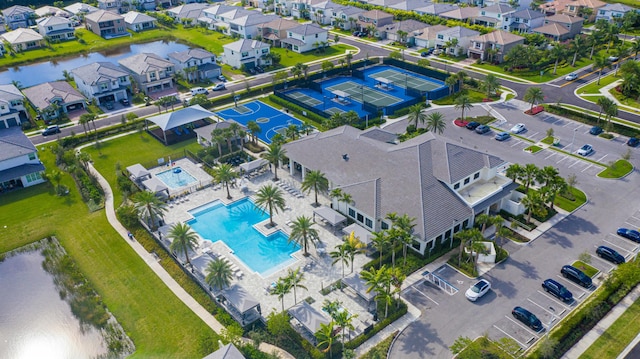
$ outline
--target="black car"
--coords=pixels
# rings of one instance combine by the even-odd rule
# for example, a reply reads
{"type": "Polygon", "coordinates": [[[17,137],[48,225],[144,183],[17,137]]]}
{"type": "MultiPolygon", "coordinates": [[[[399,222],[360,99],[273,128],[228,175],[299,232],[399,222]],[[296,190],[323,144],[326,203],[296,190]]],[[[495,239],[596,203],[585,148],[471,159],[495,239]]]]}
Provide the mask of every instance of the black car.
{"type": "Polygon", "coordinates": [[[359,37],[360,33],[359,31],[355,31],[352,33],[352,37],[353,36],[359,37]]]}
{"type": "Polygon", "coordinates": [[[593,135],[598,135],[602,133],[603,131],[604,130],[600,127],[598,126],[594,126],[590,129],[589,133],[593,135]]]}
{"type": "Polygon", "coordinates": [[[475,132],[479,134],[484,134],[490,131],[490,127],[486,125],[478,125],[480,126],[476,127],[475,132]]]}
{"type": "Polygon", "coordinates": [[[129,100],[126,98],[124,98],[120,100],[120,103],[124,106],[129,106],[130,104],[129,100]]]}
{"type": "Polygon", "coordinates": [[[640,243],[640,232],[633,230],[625,228],[620,228],[617,230],[617,234],[625,238],[632,240],[632,241],[640,243]]]}
{"type": "Polygon", "coordinates": [[[614,249],[604,246],[599,246],[596,250],[597,255],[601,258],[605,259],[616,264],[620,264],[625,263],[625,258],[616,251],[614,249]]]}
{"type": "Polygon", "coordinates": [[[546,279],[542,284],[542,288],[547,292],[568,303],[573,301],[573,296],[571,292],[565,287],[563,285],[552,279],[546,279]]]}
{"type": "Polygon", "coordinates": [[[250,74],[255,75],[257,72],[255,68],[251,68],[248,70],[250,74]]]}
{"type": "Polygon", "coordinates": [[[561,274],[566,278],[586,288],[592,287],[592,279],[580,270],[570,265],[564,265],[561,270],[561,274]]]}
{"type": "Polygon", "coordinates": [[[420,56],[423,57],[427,57],[429,55],[428,52],[421,52],[420,56]]]}
{"type": "Polygon", "coordinates": [[[473,121],[471,122],[469,122],[466,126],[466,128],[470,130],[475,130],[479,125],[480,127],[480,123],[473,121]]]}
{"type": "Polygon", "coordinates": [[[542,330],[542,324],[540,320],[532,313],[525,309],[521,307],[517,306],[512,311],[512,315],[518,320],[522,322],[533,330],[538,331],[542,330]]]}
{"type": "Polygon", "coordinates": [[[256,68],[255,68],[258,73],[264,73],[264,69],[260,66],[256,66],[256,68]]]}
{"type": "Polygon", "coordinates": [[[637,138],[633,137],[629,139],[626,144],[631,147],[636,147],[640,144],[640,140],[637,138]]]}
{"type": "Polygon", "coordinates": [[[56,134],[61,132],[60,128],[56,125],[51,125],[53,126],[48,126],[42,133],[43,136],[46,136],[56,134]]]}

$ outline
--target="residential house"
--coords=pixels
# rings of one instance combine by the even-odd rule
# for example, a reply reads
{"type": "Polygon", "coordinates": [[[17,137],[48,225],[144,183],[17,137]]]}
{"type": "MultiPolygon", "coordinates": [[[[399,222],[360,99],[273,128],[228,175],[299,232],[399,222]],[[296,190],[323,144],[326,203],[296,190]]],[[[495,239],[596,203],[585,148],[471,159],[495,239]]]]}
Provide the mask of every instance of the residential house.
{"type": "Polygon", "coordinates": [[[119,60],[119,64],[131,74],[139,90],[151,97],[152,93],[155,97],[174,89],[174,85],[175,67],[173,63],[153,53],[142,53],[119,60]]]}
{"type": "Polygon", "coordinates": [[[562,14],[573,16],[580,17],[587,11],[591,14],[587,17],[589,21],[593,21],[595,19],[599,9],[606,5],[603,1],[597,0],[553,0],[555,1],[546,2],[540,5],[539,6],[540,10],[547,15],[562,14]]]}
{"type": "Polygon", "coordinates": [[[239,69],[244,65],[247,70],[261,65],[269,65],[271,61],[267,58],[270,53],[270,45],[266,43],[254,40],[242,39],[231,43],[223,45],[224,53],[224,62],[233,67],[239,69]]]}
{"type": "Polygon", "coordinates": [[[616,19],[620,19],[628,12],[635,11],[640,13],[640,10],[634,8],[623,4],[616,3],[612,4],[607,4],[599,9],[596,15],[596,20],[605,20],[613,23],[616,19]]]}
{"type": "Polygon", "coordinates": [[[111,102],[115,102],[124,99],[128,99],[127,90],[131,85],[129,73],[119,66],[110,62],[97,62],[71,70],[71,74],[79,91],[90,100],[95,100],[99,106],[111,102]]]}
{"type": "Polygon", "coordinates": [[[479,8],[475,7],[460,7],[462,8],[457,8],[451,11],[445,12],[438,15],[441,17],[447,19],[457,20],[459,21],[468,22],[472,21],[479,16],[479,8]]]}
{"type": "Polygon", "coordinates": [[[479,9],[479,15],[474,19],[474,23],[485,26],[495,28],[501,28],[505,17],[509,16],[517,10],[506,4],[496,4],[491,6],[490,6],[479,9]]]}
{"type": "Polygon", "coordinates": [[[166,13],[173,18],[175,22],[186,24],[190,23],[192,24],[196,24],[198,20],[202,15],[203,10],[204,10],[210,6],[209,4],[193,3],[185,4],[174,7],[167,10],[166,13]]]}
{"type": "Polygon", "coordinates": [[[301,26],[299,22],[282,18],[277,19],[266,23],[261,24],[258,28],[258,34],[262,37],[263,41],[269,42],[272,46],[277,47],[281,47],[281,40],[287,37],[288,30],[296,27],[301,26]]]}
{"type": "Polygon", "coordinates": [[[349,30],[353,29],[360,15],[367,11],[358,7],[350,6],[342,6],[342,7],[331,9],[331,25],[345,30],[349,30]]]}
{"type": "Polygon", "coordinates": [[[328,30],[324,29],[318,25],[313,23],[309,24],[305,24],[292,28],[287,31],[287,37],[281,40],[281,43],[289,49],[295,52],[300,53],[310,51],[323,46],[328,46],[328,30]]]}
{"type": "Polygon", "coordinates": [[[70,112],[86,108],[86,99],[81,93],[65,81],[57,81],[53,82],[47,82],[21,90],[33,107],[45,121],[49,121],[58,118],[63,114],[67,114],[70,112]]]}
{"type": "Polygon", "coordinates": [[[27,113],[24,104],[24,96],[17,87],[12,84],[0,85],[0,130],[3,129],[16,126],[21,126],[22,122],[27,119],[27,113]]]}
{"type": "Polygon", "coordinates": [[[435,48],[436,44],[437,34],[441,31],[448,29],[447,25],[432,25],[434,26],[429,26],[419,30],[420,33],[414,37],[416,47],[421,48],[435,48]]]}
{"type": "Polygon", "coordinates": [[[5,26],[7,26],[10,30],[14,30],[20,28],[27,28],[31,26],[35,25],[35,21],[36,15],[34,10],[28,7],[20,5],[15,5],[1,11],[4,19],[5,26]]]}
{"type": "Polygon", "coordinates": [[[288,0],[274,0],[274,11],[277,15],[284,16],[291,16],[291,13],[292,1],[288,0]]]}
{"type": "Polygon", "coordinates": [[[41,161],[38,159],[37,149],[31,141],[18,126],[0,130],[0,193],[13,189],[26,187],[45,182],[43,175],[45,168],[41,161]]]}
{"type": "Polygon", "coordinates": [[[454,232],[473,226],[476,216],[488,212],[497,213],[502,207],[507,198],[518,185],[500,173],[506,162],[495,156],[451,142],[430,132],[398,144],[378,139],[395,135],[378,128],[359,130],[349,126],[343,126],[324,132],[314,133],[283,145],[290,161],[289,172],[295,178],[302,182],[309,171],[320,171],[328,180],[331,189],[338,189],[354,198],[349,204],[333,200],[333,209],[341,212],[347,217],[372,232],[388,229],[392,225],[386,217],[391,213],[402,213],[416,219],[411,248],[422,255],[437,245],[450,240],[454,232]]]}
{"type": "Polygon", "coordinates": [[[563,14],[558,14],[545,18],[545,25],[534,29],[533,32],[541,34],[549,38],[554,41],[562,41],[573,38],[581,32],[584,19],[580,17],[576,17],[563,14]]]}
{"type": "Polygon", "coordinates": [[[262,11],[266,12],[273,11],[274,9],[274,5],[272,0],[248,0],[247,3],[248,6],[253,7],[262,11]]]}
{"type": "Polygon", "coordinates": [[[514,46],[525,43],[525,38],[502,30],[498,30],[471,38],[470,45],[467,52],[468,56],[475,59],[487,60],[493,62],[500,62],[504,61],[504,55],[508,53],[514,46]]]}
{"type": "Polygon", "coordinates": [[[125,0],[126,1],[118,0],[97,0],[99,10],[100,9],[122,14],[129,11],[129,2],[125,0]]]}
{"type": "Polygon", "coordinates": [[[221,74],[221,67],[216,64],[216,58],[214,54],[202,49],[196,48],[184,51],[169,53],[166,57],[174,64],[176,73],[182,73],[185,78],[189,81],[194,81],[207,79],[214,80],[221,74]]]}
{"type": "Polygon", "coordinates": [[[531,33],[532,29],[540,27],[544,25],[545,15],[541,12],[529,9],[522,9],[504,17],[502,25],[502,29],[509,32],[514,31],[522,33],[531,33]]]}
{"type": "Polygon", "coordinates": [[[458,6],[452,4],[446,3],[434,3],[412,10],[420,15],[434,15],[439,16],[440,14],[452,11],[458,9],[458,6]]]}
{"type": "Polygon", "coordinates": [[[423,33],[423,29],[430,25],[416,20],[410,19],[392,23],[378,28],[381,38],[385,38],[389,40],[406,43],[410,47],[414,45],[416,36],[418,36],[423,33]]]}
{"type": "Polygon", "coordinates": [[[132,31],[137,32],[152,29],[156,27],[157,21],[154,17],[141,13],[134,11],[130,11],[123,16],[127,28],[132,31]]]}
{"type": "MultiPolygon", "coordinates": [[[[159,4],[156,3],[156,0],[138,0],[137,9],[137,10],[142,11],[152,11],[156,10],[156,9],[159,4]]],[[[172,1],[168,1],[164,3],[167,5],[166,7],[170,7],[174,5],[170,2],[172,1]]],[[[161,6],[165,7],[165,5],[161,6]]]]}
{"type": "MultiPolygon", "coordinates": [[[[262,24],[270,22],[280,18],[278,15],[273,14],[265,15],[258,11],[247,11],[247,13],[228,21],[229,27],[229,31],[232,36],[235,34],[241,38],[248,39],[253,39],[259,34],[258,29],[262,24]]],[[[223,19],[224,17],[226,14],[223,14],[223,19]]]]}
{"type": "Polygon", "coordinates": [[[371,0],[367,2],[367,3],[371,5],[385,7],[390,7],[393,5],[399,4],[400,3],[404,1],[405,0],[371,0]]]}
{"type": "Polygon", "coordinates": [[[96,34],[106,39],[107,39],[129,35],[126,29],[126,24],[123,16],[104,10],[100,10],[84,15],[87,30],[91,31],[96,34]]]}
{"type": "Polygon", "coordinates": [[[447,53],[452,56],[458,56],[463,53],[466,54],[471,42],[471,38],[472,38],[481,34],[477,31],[458,26],[450,28],[440,31],[436,34],[435,46],[440,49],[446,48],[447,53]],[[454,42],[456,46],[449,46],[453,44],[454,42]]]}
{"type": "Polygon", "coordinates": [[[83,16],[90,13],[100,10],[98,8],[88,4],[80,2],[77,2],[65,7],[64,6],[64,10],[70,13],[75,16],[83,16]]]}
{"type": "Polygon", "coordinates": [[[72,14],[65,10],[61,9],[57,7],[46,5],[48,6],[43,6],[34,10],[37,17],[58,16],[67,18],[72,16],[72,14]]]}
{"type": "Polygon", "coordinates": [[[393,15],[379,10],[370,10],[360,15],[357,22],[357,26],[359,30],[363,30],[368,32],[373,31],[373,34],[368,35],[379,36],[377,29],[386,25],[393,23],[393,15]]]}
{"type": "Polygon", "coordinates": [[[42,35],[33,30],[29,28],[20,28],[0,35],[0,38],[10,44],[14,51],[18,52],[38,48],[44,45],[44,39],[42,35]]]}
{"type": "Polygon", "coordinates": [[[321,25],[329,25],[332,21],[332,17],[331,17],[333,10],[342,7],[342,5],[337,4],[329,0],[325,0],[320,2],[310,3],[309,8],[309,17],[312,21],[317,23],[321,25]]]}
{"type": "Polygon", "coordinates": [[[421,8],[427,6],[431,4],[431,2],[427,0],[405,0],[400,2],[389,5],[387,6],[390,8],[400,10],[409,11],[413,11],[418,8],[421,8]]]}
{"type": "Polygon", "coordinates": [[[46,17],[37,19],[37,23],[38,31],[42,36],[47,37],[54,41],[62,41],[75,39],[75,29],[72,23],[68,18],[56,16],[46,17]]]}
{"type": "Polygon", "coordinates": [[[228,30],[229,26],[228,22],[223,21],[221,15],[230,12],[234,10],[245,10],[240,7],[221,4],[217,5],[211,6],[203,10],[200,17],[199,17],[197,22],[207,24],[208,28],[228,34],[228,30]]]}

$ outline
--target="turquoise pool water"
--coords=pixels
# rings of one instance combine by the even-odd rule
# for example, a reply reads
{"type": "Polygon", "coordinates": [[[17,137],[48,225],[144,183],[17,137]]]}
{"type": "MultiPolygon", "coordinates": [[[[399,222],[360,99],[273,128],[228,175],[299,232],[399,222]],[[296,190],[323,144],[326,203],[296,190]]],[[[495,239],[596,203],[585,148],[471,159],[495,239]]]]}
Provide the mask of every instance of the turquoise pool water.
{"type": "Polygon", "coordinates": [[[226,206],[221,201],[216,201],[188,212],[195,218],[187,222],[203,239],[215,242],[221,240],[227,245],[242,262],[254,271],[264,275],[268,274],[295,261],[292,254],[300,249],[296,243],[288,243],[288,236],[280,230],[267,237],[255,229],[253,225],[268,219],[268,214],[261,211],[247,198],[246,198],[226,206]]]}
{"type": "Polygon", "coordinates": [[[156,176],[158,178],[170,188],[174,189],[186,186],[196,182],[197,180],[185,170],[178,166],[177,167],[173,167],[169,170],[158,173],[156,176]],[[175,170],[179,170],[178,174],[175,170]]]}

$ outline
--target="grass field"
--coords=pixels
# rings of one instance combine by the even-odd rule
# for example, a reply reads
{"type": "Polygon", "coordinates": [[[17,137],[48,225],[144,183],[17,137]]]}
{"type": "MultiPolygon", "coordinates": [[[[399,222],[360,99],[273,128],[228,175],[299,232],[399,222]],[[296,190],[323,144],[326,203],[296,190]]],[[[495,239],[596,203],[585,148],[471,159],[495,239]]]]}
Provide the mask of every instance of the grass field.
{"type": "Polygon", "coordinates": [[[579,94],[600,94],[600,90],[601,88],[614,82],[619,79],[612,74],[600,78],[600,84],[598,85],[596,81],[578,89],[577,92],[579,94]]]}
{"type": "MultiPolygon", "coordinates": [[[[473,89],[465,89],[467,95],[472,103],[481,103],[485,97],[486,97],[484,93],[477,91],[473,89]]],[[[440,105],[453,105],[459,93],[455,93],[440,99],[431,101],[435,104],[440,105]]]]}
{"type": "Polygon", "coordinates": [[[572,212],[580,206],[585,203],[587,199],[585,193],[575,187],[571,187],[570,190],[574,197],[573,201],[564,197],[559,195],[555,197],[554,201],[554,205],[568,212],[572,212]]]}
{"type": "MultiPolygon", "coordinates": [[[[162,357],[181,358],[201,357],[207,354],[201,351],[201,344],[207,336],[217,342],[217,335],[193,313],[170,291],[108,223],[104,211],[89,213],[70,176],[64,175],[61,182],[70,188],[70,194],[65,197],[56,197],[51,186],[44,184],[3,195],[0,207],[0,224],[6,225],[0,243],[0,253],[13,249],[51,235],[55,235],[99,294],[136,345],[136,351],[133,357],[162,357]]],[[[47,169],[54,169],[53,156],[48,150],[40,151],[40,156],[47,169]]]]}
{"type": "Polygon", "coordinates": [[[352,50],[354,53],[357,49],[352,46],[344,44],[335,44],[326,48],[324,52],[311,51],[301,54],[281,48],[272,48],[272,53],[277,53],[281,56],[280,65],[284,67],[288,67],[293,66],[298,63],[304,63],[334,56],[345,54],[347,50],[352,50]]]}
{"type": "Polygon", "coordinates": [[[605,178],[620,178],[630,173],[633,169],[633,165],[629,162],[623,159],[619,159],[613,165],[608,167],[604,170],[598,174],[598,177],[605,178]]]}

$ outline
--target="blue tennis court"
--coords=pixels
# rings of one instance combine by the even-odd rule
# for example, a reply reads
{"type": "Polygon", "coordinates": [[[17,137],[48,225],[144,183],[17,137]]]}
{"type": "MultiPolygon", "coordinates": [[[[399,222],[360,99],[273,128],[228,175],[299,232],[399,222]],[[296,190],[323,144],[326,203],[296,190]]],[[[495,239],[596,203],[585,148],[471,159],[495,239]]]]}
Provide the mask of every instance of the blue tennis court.
{"type": "Polygon", "coordinates": [[[277,133],[284,135],[284,131],[291,125],[302,126],[303,122],[266,104],[259,101],[254,101],[242,104],[238,106],[223,110],[216,113],[218,116],[226,120],[233,120],[245,126],[251,121],[255,121],[260,127],[261,131],[258,135],[259,139],[268,144],[271,144],[271,138],[277,133]]]}

